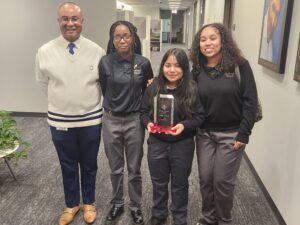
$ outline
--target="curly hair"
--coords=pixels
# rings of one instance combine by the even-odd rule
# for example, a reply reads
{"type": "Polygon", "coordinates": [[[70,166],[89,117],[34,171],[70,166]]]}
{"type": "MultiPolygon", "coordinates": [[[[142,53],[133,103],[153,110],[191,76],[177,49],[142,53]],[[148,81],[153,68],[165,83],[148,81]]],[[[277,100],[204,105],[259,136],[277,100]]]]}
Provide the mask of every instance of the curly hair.
{"type": "Polygon", "coordinates": [[[198,68],[203,67],[207,64],[207,58],[201,53],[200,48],[200,37],[203,30],[208,27],[212,27],[216,29],[219,33],[221,38],[221,59],[219,63],[216,67],[217,70],[221,72],[227,72],[231,70],[236,65],[242,64],[245,60],[243,57],[241,52],[233,38],[231,32],[223,24],[219,23],[210,23],[212,24],[207,24],[202,27],[196,34],[193,41],[189,56],[194,68],[198,68]]]}
{"type": "Polygon", "coordinates": [[[132,52],[136,53],[137,54],[141,54],[141,42],[139,37],[137,34],[137,29],[133,24],[128,21],[127,21],[120,20],[113,23],[110,28],[109,35],[109,39],[107,47],[107,54],[109,54],[116,51],[115,47],[113,43],[114,33],[117,26],[122,25],[126,26],[129,30],[131,35],[132,35],[132,44],[133,42],[132,48],[132,52]]]}
{"type": "Polygon", "coordinates": [[[167,80],[164,75],[163,68],[170,55],[174,55],[183,73],[182,78],[178,82],[175,93],[176,96],[175,101],[175,106],[179,111],[181,115],[186,117],[191,118],[193,113],[195,112],[195,108],[197,95],[197,90],[196,83],[194,82],[190,73],[190,67],[188,57],[184,50],[179,48],[170,48],[164,55],[161,62],[159,70],[157,89],[153,97],[156,95],[157,97],[159,93],[167,93],[167,80]]]}

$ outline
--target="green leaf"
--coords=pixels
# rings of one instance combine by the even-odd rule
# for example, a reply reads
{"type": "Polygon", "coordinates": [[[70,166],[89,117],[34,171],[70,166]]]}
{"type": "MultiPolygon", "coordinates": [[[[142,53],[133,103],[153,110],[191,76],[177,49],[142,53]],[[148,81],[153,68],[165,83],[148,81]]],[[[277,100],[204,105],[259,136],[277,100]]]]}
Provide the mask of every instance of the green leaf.
{"type": "Polygon", "coordinates": [[[7,156],[6,158],[13,161],[17,164],[19,160],[19,159],[28,157],[27,149],[31,147],[31,144],[22,138],[21,134],[21,130],[17,127],[17,123],[16,120],[11,117],[11,113],[7,111],[0,110],[0,152],[5,150],[14,148],[17,142],[19,144],[20,148],[23,147],[23,150],[19,151],[17,151],[7,156]]]}

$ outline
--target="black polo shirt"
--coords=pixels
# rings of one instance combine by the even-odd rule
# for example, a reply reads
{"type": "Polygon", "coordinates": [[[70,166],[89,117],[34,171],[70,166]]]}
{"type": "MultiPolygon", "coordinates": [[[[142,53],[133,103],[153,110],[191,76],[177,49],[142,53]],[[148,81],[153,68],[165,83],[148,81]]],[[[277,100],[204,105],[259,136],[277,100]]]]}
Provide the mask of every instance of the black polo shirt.
{"type": "Polygon", "coordinates": [[[103,104],[104,109],[114,112],[120,112],[125,113],[136,112],[140,110],[140,106],[143,92],[144,92],[147,86],[147,81],[153,77],[153,73],[151,65],[149,60],[141,55],[135,54],[132,63],[132,59],[128,60],[123,58],[115,52],[110,54],[103,57],[100,62],[98,67],[99,71],[99,78],[102,91],[104,97],[103,104]]]}

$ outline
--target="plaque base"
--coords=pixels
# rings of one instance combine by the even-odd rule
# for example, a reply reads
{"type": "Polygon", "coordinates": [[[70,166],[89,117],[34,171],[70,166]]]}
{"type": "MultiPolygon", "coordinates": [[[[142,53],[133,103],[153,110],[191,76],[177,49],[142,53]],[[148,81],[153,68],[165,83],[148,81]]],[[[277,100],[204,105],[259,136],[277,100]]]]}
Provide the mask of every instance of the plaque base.
{"type": "Polygon", "coordinates": [[[151,131],[149,132],[154,133],[172,133],[176,132],[175,130],[171,130],[172,126],[173,127],[172,125],[168,126],[163,126],[156,124],[155,124],[151,127],[151,131]]]}

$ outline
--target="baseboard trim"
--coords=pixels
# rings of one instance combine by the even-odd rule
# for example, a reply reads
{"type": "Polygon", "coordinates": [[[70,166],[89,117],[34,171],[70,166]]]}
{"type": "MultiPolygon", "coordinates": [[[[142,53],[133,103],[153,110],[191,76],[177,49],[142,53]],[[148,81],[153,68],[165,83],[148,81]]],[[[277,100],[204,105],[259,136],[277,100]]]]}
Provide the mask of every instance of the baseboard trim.
{"type": "Polygon", "coordinates": [[[281,215],[280,211],[279,211],[271,197],[263,183],[247,155],[248,154],[244,154],[244,158],[250,170],[254,176],[255,179],[263,193],[274,214],[280,225],[287,225],[282,216],[281,215]]]}
{"type": "Polygon", "coordinates": [[[47,117],[47,113],[30,112],[11,112],[11,115],[17,117],[47,117]]]}

